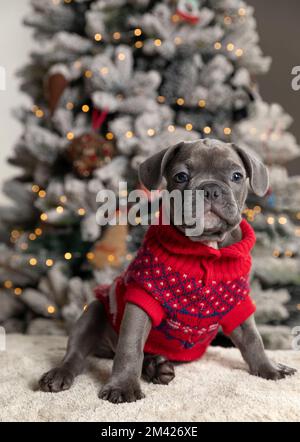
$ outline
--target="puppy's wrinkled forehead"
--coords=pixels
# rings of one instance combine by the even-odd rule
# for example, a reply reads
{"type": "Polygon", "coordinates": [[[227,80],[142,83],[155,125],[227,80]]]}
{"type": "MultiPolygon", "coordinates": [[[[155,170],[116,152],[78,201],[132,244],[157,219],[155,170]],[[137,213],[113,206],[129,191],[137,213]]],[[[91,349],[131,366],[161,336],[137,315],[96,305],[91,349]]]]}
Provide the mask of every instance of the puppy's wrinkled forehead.
{"type": "Polygon", "coordinates": [[[202,170],[207,170],[226,169],[230,167],[234,164],[238,164],[243,168],[243,163],[239,155],[227,144],[217,140],[205,139],[203,140],[198,140],[195,142],[190,142],[182,144],[170,161],[169,166],[171,168],[179,164],[186,165],[189,170],[199,171],[202,170]]]}

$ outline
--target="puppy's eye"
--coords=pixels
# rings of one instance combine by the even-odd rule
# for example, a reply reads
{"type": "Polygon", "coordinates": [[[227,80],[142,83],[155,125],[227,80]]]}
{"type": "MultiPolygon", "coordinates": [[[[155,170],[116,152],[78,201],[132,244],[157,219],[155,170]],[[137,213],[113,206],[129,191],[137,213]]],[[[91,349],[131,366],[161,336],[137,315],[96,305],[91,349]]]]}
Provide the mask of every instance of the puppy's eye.
{"type": "Polygon", "coordinates": [[[177,174],[173,178],[176,183],[184,183],[188,181],[189,181],[189,176],[188,174],[184,172],[181,172],[177,174]]]}
{"type": "Polygon", "coordinates": [[[244,178],[242,173],[238,172],[234,172],[232,175],[231,180],[232,181],[236,183],[240,182],[244,178]]]}

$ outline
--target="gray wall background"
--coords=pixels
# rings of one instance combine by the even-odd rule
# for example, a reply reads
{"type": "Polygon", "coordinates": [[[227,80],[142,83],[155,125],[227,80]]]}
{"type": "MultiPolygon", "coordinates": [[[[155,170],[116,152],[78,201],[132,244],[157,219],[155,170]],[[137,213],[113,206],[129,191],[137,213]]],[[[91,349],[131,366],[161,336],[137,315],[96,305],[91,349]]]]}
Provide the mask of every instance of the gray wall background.
{"type": "MultiPolygon", "coordinates": [[[[291,70],[293,66],[300,65],[300,0],[248,0],[248,4],[255,6],[262,49],[264,53],[272,56],[273,60],[270,72],[266,75],[258,78],[262,94],[266,101],[281,103],[286,111],[292,115],[294,119],[292,130],[300,143],[300,127],[298,115],[298,109],[300,102],[300,92],[294,92],[291,88],[291,70]]],[[[21,131],[20,125],[13,118],[11,114],[12,109],[26,102],[26,97],[21,95],[18,91],[18,83],[14,75],[15,71],[25,63],[30,49],[34,43],[30,37],[30,31],[22,26],[22,18],[28,10],[29,0],[12,0],[6,1],[0,0],[0,65],[5,67],[7,74],[7,88],[5,92],[0,91],[0,186],[4,179],[12,175],[13,169],[6,164],[6,159],[21,131]]],[[[292,169],[300,172],[299,163],[293,162],[292,169]]],[[[0,192],[0,203],[4,202],[4,197],[0,192]]]]}

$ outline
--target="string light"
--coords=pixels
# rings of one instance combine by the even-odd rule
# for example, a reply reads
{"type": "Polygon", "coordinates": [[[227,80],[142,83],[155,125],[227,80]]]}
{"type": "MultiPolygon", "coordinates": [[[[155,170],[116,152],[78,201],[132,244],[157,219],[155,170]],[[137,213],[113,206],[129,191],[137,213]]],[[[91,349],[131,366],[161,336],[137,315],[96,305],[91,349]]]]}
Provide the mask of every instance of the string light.
{"type": "Polygon", "coordinates": [[[293,252],[290,250],[286,250],[285,252],[285,256],[289,258],[293,257],[293,252]]]}
{"type": "Polygon", "coordinates": [[[60,198],[60,202],[62,203],[66,203],[67,201],[67,197],[64,195],[63,194],[60,198]]]}
{"type": "Polygon", "coordinates": [[[202,99],[198,101],[198,105],[200,108],[204,108],[206,105],[206,101],[203,99],[202,99]]]}
{"type": "Polygon", "coordinates": [[[280,255],[280,251],[276,249],[273,251],[273,257],[274,257],[278,258],[280,255]]]}
{"type": "Polygon", "coordinates": [[[142,30],[138,28],[137,27],[134,31],[134,35],[137,36],[141,36],[142,32],[142,30]]]}
{"type": "Polygon", "coordinates": [[[125,135],[127,139],[128,138],[132,138],[133,136],[133,132],[131,131],[127,131],[125,135]]]}
{"type": "Polygon", "coordinates": [[[106,139],[109,140],[113,140],[114,138],[114,134],[111,132],[107,132],[106,135],[106,139]]]}
{"type": "Polygon", "coordinates": [[[193,125],[191,123],[187,123],[185,126],[185,128],[187,131],[191,131],[193,129],[193,125]]]}
{"type": "Polygon", "coordinates": [[[58,206],[57,208],[56,206],[56,212],[60,214],[63,213],[64,209],[62,206],[58,206]]]}
{"type": "Polygon", "coordinates": [[[47,221],[48,217],[49,216],[45,213],[43,213],[40,215],[40,219],[43,221],[47,221]]]}
{"type": "Polygon", "coordinates": [[[25,250],[24,251],[28,249],[28,244],[26,243],[22,243],[20,246],[21,250],[25,250]]]}
{"type": "Polygon", "coordinates": [[[8,280],[7,279],[4,283],[4,287],[7,289],[11,289],[13,286],[13,285],[12,281],[8,280]]]}
{"type": "Polygon", "coordinates": [[[241,16],[245,16],[246,14],[246,9],[245,8],[241,8],[238,10],[238,14],[241,16]]]}
{"type": "Polygon", "coordinates": [[[32,192],[37,193],[39,192],[40,188],[38,185],[33,185],[32,188],[32,192]]]}
{"type": "Polygon", "coordinates": [[[131,261],[133,257],[132,254],[127,254],[126,256],[126,260],[129,261],[131,261]]]}
{"type": "Polygon", "coordinates": [[[95,41],[99,42],[100,41],[102,40],[102,35],[100,33],[96,33],[94,36],[95,41]]]}
{"type": "Polygon", "coordinates": [[[18,287],[17,286],[14,290],[14,294],[17,296],[21,295],[23,291],[22,288],[18,287]]]}
{"type": "Polygon", "coordinates": [[[78,60],[74,62],[74,66],[77,70],[81,69],[82,65],[81,61],[79,60],[78,60]]]}
{"type": "Polygon", "coordinates": [[[107,260],[110,262],[114,262],[115,260],[115,256],[111,254],[107,256],[107,260]]]}
{"type": "Polygon", "coordinates": [[[161,95],[157,97],[157,101],[161,104],[165,103],[165,97],[161,95]]]}
{"type": "Polygon", "coordinates": [[[122,52],[118,54],[118,58],[120,61],[124,61],[126,59],[126,55],[122,52]]]}
{"type": "Polygon", "coordinates": [[[89,112],[90,109],[88,105],[83,105],[82,107],[82,111],[85,113],[89,112]]]}
{"type": "Polygon", "coordinates": [[[177,46],[178,45],[182,44],[183,41],[181,37],[175,37],[174,42],[177,46]]]}
{"type": "Polygon", "coordinates": [[[36,258],[32,258],[29,260],[29,264],[32,266],[36,266],[37,264],[38,263],[36,258]]]}
{"type": "Polygon", "coordinates": [[[241,57],[242,56],[244,52],[243,49],[240,48],[236,50],[235,53],[237,57],[241,57]]]}
{"type": "Polygon", "coordinates": [[[172,133],[173,132],[175,131],[175,126],[173,125],[169,125],[168,127],[168,131],[172,133]]]}
{"type": "Polygon", "coordinates": [[[71,260],[72,258],[72,254],[70,252],[66,252],[64,255],[64,258],[67,260],[71,260]]]}
{"type": "Polygon", "coordinates": [[[287,223],[287,218],[286,218],[282,216],[281,218],[280,216],[278,220],[279,224],[284,225],[287,223]]]}
{"type": "Polygon", "coordinates": [[[91,261],[94,260],[95,256],[96,255],[92,252],[88,252],[86,255],[87,259],[91,261]]]}
{"type": "Polygon", "coordinates": [[[227,49],[229,52],[233,51],[235,46],[234,45],[233,43],[228,43],[227,45],[227,49]]]}
{"type": "Polygon", "coordinates": [[[36,240],[37,237],[36,234],[32,233],[30,234],[29,235],[29,239],[32,241],[36,240]]]}
{"type": "Polygon", "coordinates": [[[227,127],[225,127],[224,130],[224,134],[226,135],[230,135],[232,131],[231,128],[227,127]]]}
{"type": "Polygon", "coordinates": [[[143,46],[143,42],[141,41],[136,41],[134,46],[138,49],[142,48],[143,46]]]}
{"type": "Polygon", "coordinates": [[[86,70],[84,74],[86,78],[91,78],[93,76],[93,72],[90,70],[86,70]]]}
{"type": "Polygon", "coordinates": [[[219,42],[215,42],[214,47],[216,50],[220,50],[222,48],[222,44],[219,42]]]}
{"type": "Polygon", "coordinates": [[[78,211],[78,215],[83,216],[87,213],[86,212],[84,208],[79,208],[78,211]]]}
{"type": "Polygon", "coordinates": [[[47,267],[52,267],[54,265],[54,261],[51,259],[47,259],[45,263],[47,267]]]}
{"type": "Polygon", "coordinates": [[[37,118],[41,118],[45,115],[44,114],[43,110],[39,109],[37,110],[36,110],[35,115],[37,118]]]}
{"type": "Polygon", "coordinates": [[[158,47],[160,47],[162,43],[160,39],[155,39],[154,41],[154,45],[158,47]]]}
{"type": "Polygon", "coordinates": [[[267,218],[267,223],[270,225],[274,225],[275,221],[275,218],[271,216],[267,218]]]}
{"type": "Polygon", "coordinates": [[[72,140],[74,139],[74,133],[72,132],[68,132],[66,138],[67,136],[67,139],[71,141],[72,140]]]}
{"type": "Polygon", "coordinates": [[[120,32],[115,32],[113,33],[113,37],[115,40],[119,40],[121,37],[121,36],[120,32]]]}
{"type": "Polygon", "coordinates": [[[171,20],[172,18],[172,22],[174,23],[178,23],[180,20],[180,16],[177,14],[173,14],[171,20]]]}
{"type": "Polygon", "coordinates": [[[184,105],[184,101],[185,102],[183,98],[178,98],[176,101],[177,105],[181,106],[184,105]]]}
{"type": "Polygon", "coordinates": [[[109,71],[110,70],[106,67],[104,67],[100,69],[100,73],[103,75],[107,75],[109,71]]]}
{"type": "Polygon", "coordinates": [[[74,106],[75,105],[71,102],[67,102],[66,107],[67,110],[73,110],[74,106]]]}
{"type": "Polygon", "coordinates": [[[155,130],[153,128],[149,128],[147,131],[147,133],[149,137],[153,137],[155,134],[155,130]]]}
{"type": "Polygon", "coordinates": [[[47,309],[48,313],[50,314],[54,314],[56,310],[54,306],[50,305],[49,305],[47,309]]]}
{"type": "Polygon", "coordinates": [[[206,134],[210,134],[212,130],[211,127],[207,126],[205,128],[204,126],[203,132],[206,134]]]}
{"type": "Polygon", "coordinates": [[[40,190],[38,194],[39,197],[41,198],[45,198],[46,196],[46,191],[44,190],[40,190]]]}
{"type": "Polygon", "coordinates": [[[232,24],[232,18],[229,16],[225,16],[224,19],[224,24],[228,25],[232,24]]]}

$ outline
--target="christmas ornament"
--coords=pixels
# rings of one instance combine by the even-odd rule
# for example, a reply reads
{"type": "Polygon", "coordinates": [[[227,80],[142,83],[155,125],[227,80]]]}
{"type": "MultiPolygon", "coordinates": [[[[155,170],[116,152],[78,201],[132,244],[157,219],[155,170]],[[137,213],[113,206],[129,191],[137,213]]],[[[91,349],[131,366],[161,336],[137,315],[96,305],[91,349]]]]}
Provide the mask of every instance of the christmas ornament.
{"type": "Polygon", "coordinates": [[[114,155],[115,151],[114,143],[105,139],[100,135],[94,132],[87,133],[73,139],[67,148],[66,152],[66,156],[69,162],[72,164],[73,168],[77,175],[83,178],[91,176],[92,172],[96,169],[101,167],[104,164],[110,161],[114,155]]]}
{"type": "Polygon", "coordinates": [[[54,73],[48,77],[46,90],[47,100],[48,98],[49,109],[52,116],[54,112],[55,112],[56,108],[63,93],[69,83],[68,81],[63,74],[59,73],[54,73]]]}
{"type": "Polygon", "coordinates": [[[91,260],[92,264],[96,269],[100,270],[108,266],[116,267],[120,267],[127,253],[126,240],[128,233],[128,225],[117,225],[115,226],[109,226],[106,230],[103,236],[95,245],[91,253],[92,258],[91,260]]]}
{"type": "Polygon", "coordinates": [[[200,0],[179,0],[178,3],[176,12],[183,20],[192,24],[196,24],[199,22],[200,18],[200,0]]]}

